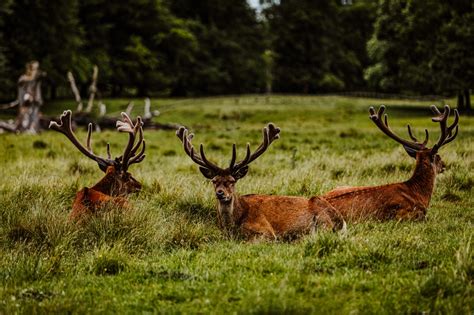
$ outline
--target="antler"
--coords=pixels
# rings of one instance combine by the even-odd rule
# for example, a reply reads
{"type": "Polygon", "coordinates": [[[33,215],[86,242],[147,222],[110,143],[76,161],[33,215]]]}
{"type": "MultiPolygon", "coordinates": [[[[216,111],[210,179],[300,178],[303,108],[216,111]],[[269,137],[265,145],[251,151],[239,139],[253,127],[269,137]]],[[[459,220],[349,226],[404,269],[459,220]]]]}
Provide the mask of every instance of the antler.
{"type": "Polygon", "coordinates": [[[202,143],[200,146],[200,156],[197,155],[191,141],[194,135],[192,134],[188,134],[188,130],[184,127],[180,127],[176,133],[176,134],[183,144],[184,150],[189,157],[197,164],[202,167],[211,170],[216,174],[229,173],[233,174],[239,170],[245,167],[265,152],[270,144],[279,137],[280,128],[275,127],[271,122],[268,126],[263,129],[263,142],[254,153],[251,153],[249,144],[247,144],[247,152],[245,158],[236,164],[236,145],[233,143],[232,152],[232,156],[229,168],[224,169],[211,162],[206,158],[202,143]]]}
{"type": "Polygon", "coordinates": [[[410,125],[407,125],[408,131],[410,138],[414,141],[408,141],[399,137],[389,128],[388,123],[388,118],[387,114],[384,115],[385,110],[385,106],[383,104],[376,113],[374,107],[369,107],[369,116],[372,121],[376,124],[379,129],[391,138],[400,143],[406,147],[410,148],[417,151],[425,149],[428,142],[429,136],[428,130],[425,128],[425,140],[421,143],[413,136],[412,131],[410,125]],[[385,117],[382,121],[382,114],[385,117]]]}
{"type": "Polygon", "coordinates": [[[437,142],[431,150],[432,154],[436,154],[439,149],[444,145],[454,140],[458,134],[458,130],[459,114],[457,110],[458,109],[454,109],[455,116],[454,117],[454,121],[448,128],[447,121],[450,114],[450,107],[447,105],[444,106],[444,111],[441,113],[435,105],[430,106],[432,112],[438,116],[432,118],[432,122],[438,122],[440,125],[441,133],[439,138],[437,142]],[[454,129],[454,134],[452,133],[454,129]]]}
{"type": "Polygon", "coordinates": [[[125,132],[129,134],[129,140],[127,145],[122,156],[119,158],[122,164],[122,170],[126,172],[131,164],[142,162],[145,157],[145,141],[143,135],[143,123],[141,117],[137,117],[137,122],[134,124],[128,115],[124,112],[121,112],[123,122],[118,120],[116,124],[118,132],[125,132]],[[137,150],[141,147],[141,149],[137,155],[137,150]],[[136,140],[138,134],[138,142],[136,140]]]}
{"type": "Polygon", "coordinates": [[[250,148],[250,144],[247,144],[246,156],[243,160],[235,164],[236,156],[236,148],[235,143],[233,146],[232,157],[229,169],[232,173],[237,171],[242,168],[245,167],[256,159],[265,152],[270,144],[275,140],[279,138],[280,128],[276,127],[273,123],[269,123],[267,127],[263,128],[263,142],[257,149],[254,153],[251,153],[250,148]]]}
{"type": "Polygon", "coordinates": [[[74,134],[72,128],[71,117],[72,113],[71,110],[66,110],[60,117],[60,124],[54,121],[50,122],[49,128],[62,133],[85,155],[98,163],[100,168],[104,171],[106,170],[107,166],[111,166],[116,164],[117,161],[111,160],[110,153],[110,149],[108,144],[107,147],[108,159],[95,155],[92,150],[91,145],[91,138],[92,126],[91,122],[88,126],[88,131],[86,143],[86,148],[82,145],[74,134]]]}
{"type": "Polygon", "coordinates": [[[186,128],[182,126],[177,130],[176,134],[183,144],[183,148],[186,153],[194,162],[200,166],[208,169],[213,171],[217,174],[222,173],[224,170],[208,160],[205,155],[203,147],[203,144],[200,144],[200,156],[197,155],[191,141],[194,135],[195,134],[190,134],[186,128]]]}

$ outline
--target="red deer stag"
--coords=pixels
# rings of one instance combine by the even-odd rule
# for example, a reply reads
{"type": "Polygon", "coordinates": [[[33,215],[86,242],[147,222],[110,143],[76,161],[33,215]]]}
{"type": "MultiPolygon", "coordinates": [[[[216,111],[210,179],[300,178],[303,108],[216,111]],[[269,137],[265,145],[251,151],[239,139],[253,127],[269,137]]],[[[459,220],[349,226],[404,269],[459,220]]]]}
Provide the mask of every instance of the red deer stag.
{"type": "Polygon", "coordinates": [[[439,149],[443,146],[454,140],[458,132],[459,113],[454,109],[454,122],[448,127],[447,122],[451,110],[447,104],[442,114],[434,105],[430,108],[436,116],[431,119],[440,125],[441,133],[437,143],[431,148],[426,147],[429,136],[428,132],[425,128],[425,140],[421,143],[413,136],[410,126],[408,125],[408,133],[412,141],[408,141],[399,137],[389,128],[386,114],[382,117],[386,108],[382,105],[376,114],[373,107],[369,108],[370,118],[382,132],[401,144],[409,155],[416,159],[416,166],[412,177],[404,182],[372,187],[339,187],[322,196],[341,213],[346,220],[355,221],[371,218],[382,220],[394,219],[399,220],[415,220],[424,219],[435,184],[436,175],[443,172],[445,165],[438,153],[439,149]]]}
{"type": "Polygon", "coordinates": [[[191,142],[193,136],[182,126],[177,132],[177,136],[182,142],[186,153],[199,167],[201,173],[213,183],[218,204],[217,212],[219,225],[224,231],[232,233],[236,232],[248,239],[255,239],[259,237],[274,239],[281,236],[285,237],[298,235],[313,230],[319,225],[336,230],[345,228],[345,223],[339,213],[329,204],[324,200],[318,197],[307,198],[301,197],[262,195],[238,195],[235,190],[235,183],[247,174],[250,164],[266,151],[270,144],[279,137],[280,129],[270,123],[263,131],[263,143],[252,154],[248,143],[245,159],[236,163],[236,144],[232,148],[232,156],[229,168],[221,168],[206,158],[202,143],[200,147],[200,157],[196,152],[191,142]]]}
{"type": "Polygon", "coordinates": [[[86,146],[82,145],[73,133],[71,125],[71,111],[67,110],[61,115],[59,124],[55,121],[50,122],[50,128],[64,134],[76,147],[84,155],[97,162],[100,169],[105,172],[105,176],[96,184],[90,188],[84,188],[77,193],[73,204],[73,208],[69,218],[76,221],[82,219],[86,216],[95,213],[108,202],[120,207],[127,207],[127,201],[124,197],[129,194],[141,190],[141,184],[127,171],[131,164],[142,162],[145,157],[145,141],[143,137],[142,120],[138,117],[135,125],[126,113],[122,113],[123,121],[117,121],[117,131],[129,133],[129,140],[122,155],[113,159],[111,157],[109,144],[107,144],[107,158],[101,157],[93,153],[91,146],[91,140],[92,124],[88,124],[88,131],[87,135],[86,146]]]}

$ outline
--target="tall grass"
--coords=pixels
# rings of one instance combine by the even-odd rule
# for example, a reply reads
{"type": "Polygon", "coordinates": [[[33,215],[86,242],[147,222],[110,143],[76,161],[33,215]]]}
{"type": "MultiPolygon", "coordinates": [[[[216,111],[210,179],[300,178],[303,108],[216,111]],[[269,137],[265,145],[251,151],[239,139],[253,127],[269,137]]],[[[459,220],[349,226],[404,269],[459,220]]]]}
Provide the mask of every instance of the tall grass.
{"type": "MultiPolygon", "coordinates": [[[[474,119],[461,116],[459,137],[441,150],[441,156],[448,166],[446,172],[439,176],[426,222],[368,222],[350,226],[345,236],[320,231],[293,242],[275,242],[251,244],[225,236],[217,226],[211,185],[202,177],[197,168],[183,152],[179,141],[172,131],[146,131],[147,157],[143,163],[132,166],[131,171],[144,185],[142,193],[131,197],[132,208],[127,211],[108,209],[82,226],[66,221],[76,190],[94,184],[102,175],[95,164],[79,154],[61,133],[45,132],[38,136],[0,134],[0,283],[0,313],[68,313],[156,312],[217,313],[231,312],[258,313],[472,313],[474,309],[473,213],[474,119]]],[[[368,118],[367,108],[372,105],[387,104],[391,125],[398,133],[406,135],[405,124],[410,123],[419,134],[428,126],[432,140],[439,134],[438,126],[430,122],[429,103],[400,100],[387,101],[336,97],[248,97],[238,97],[168,100],[155,100],[151,103],[163,113],[157,120],[182,124],[196,133],[195,143],[204,143],[209,157],[223,165],[229,162],[232,143],[237,142],[239,155],[243,157],[246,141],[254,147],[260,142],[262,126],[271,121],[282,128],[281,138],[260,158],[251,165],[249,174],[236,185],[240,193],[255,193],[314,196],[341,185],[373,185],[404,180],[410,176],[415,163],[401,147],[378,131],[368,118]]],[[[105,153],[105,143],[110,141],[113,153],[119,155],[127,138],[122,134],[107,131],[93,136],[95,152],[105,153]]],[[[126,107],[126,100],[107,101],[110,112],[117,114],[126,107]]],[[[65,102],[57,102],[46,109],[49,114],[58,114],[69,105],[65,102]]]]}

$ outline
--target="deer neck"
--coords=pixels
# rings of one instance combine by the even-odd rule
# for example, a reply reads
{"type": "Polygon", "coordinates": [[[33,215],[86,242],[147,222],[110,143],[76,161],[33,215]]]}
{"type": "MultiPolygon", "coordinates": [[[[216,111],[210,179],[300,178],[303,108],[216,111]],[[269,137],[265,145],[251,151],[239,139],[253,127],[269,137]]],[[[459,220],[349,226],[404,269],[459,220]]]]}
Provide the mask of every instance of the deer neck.
{"type": "Polygon", "coordinates": [[[218,201],[218,217],[219,225],[223,228],[227,230],[231,230],[237,226],[238,226],[244,213],[244,208],[243,201],[237,193],[233,193],[231,201],[227,202],[218,201]]]}
{"type": "Polygon", "coordinates": [[[106,173],[106,174],[98,183],[94,185],[91,189],[101,192],[107,195],[114,196],[118,195],[118,191],[116,183],[117,181],[114,175],[110,173],[106,173]]]}
{"type": "Polygon", "coordinates": [[[426,206],[429,204],[434,187],[435,184],[436,174],[435,170],[428,155],[422,156],[418,155],[416,161],[416,166],[412,176],[409,180],[405,182],[412,192],[416,193],[426,206]]]}

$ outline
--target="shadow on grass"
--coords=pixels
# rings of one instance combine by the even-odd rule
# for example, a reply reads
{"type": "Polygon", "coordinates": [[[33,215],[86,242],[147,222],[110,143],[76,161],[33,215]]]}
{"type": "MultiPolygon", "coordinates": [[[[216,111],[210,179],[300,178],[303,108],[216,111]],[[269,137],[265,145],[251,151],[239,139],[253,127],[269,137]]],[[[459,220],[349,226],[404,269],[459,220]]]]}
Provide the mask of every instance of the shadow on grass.
{"type": "Polygon", "coordinates": [[[189,220],[194,220],[203,221],[211,224],[215,222],[216,211],[214,207],[202,203],[196,200],[182,200],[177,203],[176,208],[180,210],[180,212],[184,214],[189,220]]]}

